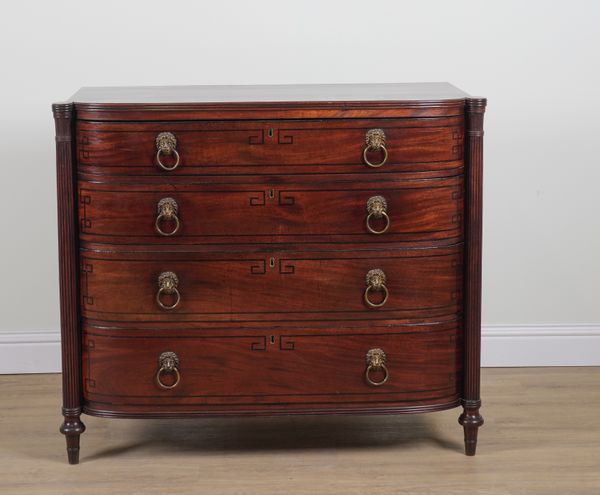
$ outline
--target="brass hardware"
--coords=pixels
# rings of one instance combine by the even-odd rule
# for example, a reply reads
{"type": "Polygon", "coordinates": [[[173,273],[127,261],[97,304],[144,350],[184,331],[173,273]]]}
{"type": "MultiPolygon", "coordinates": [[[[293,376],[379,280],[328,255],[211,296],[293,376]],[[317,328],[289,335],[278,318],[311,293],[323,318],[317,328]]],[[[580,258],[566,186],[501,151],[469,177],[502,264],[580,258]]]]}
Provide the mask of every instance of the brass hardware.
{"type": "Polygon", "coordinates": [[[376,386],[380,386],[386,383],[389,377],[389,373],[386,364],[387,357],[384,351],[379,348],[369,349],[366,355],[366,361],[365,380],[371,385],[376,386]],[[373,381],[370,377],[371,371],[383,371],[384,375],[383,379],[380,381],[373,381]]]}
{"type": "Polygon", "coordinates": [[[158,233],[164,236],[171,236],[178,232],[180,225],[180,221],[177,214],[178,212],[178,203],[172,198],[168,197],[160,200],[157,205],[157,216],[155,222],[155,228],[158,233]],[[162,230],[160,226],[163,221],[175,221],[175,228],[170,232],[162,230]]]}
{"type": "Polygon", "coordinates": [[[365,163],[369,166],[375,168],[383,166],[386,162],[388,158],[388,152],[385,146],[386,138],[384,131],[381,129],[372,129],[366,132],[365,139],[366,146],[363,152],[363,158],[365,163]],[[379,151],[383,152],[383,159],[378,163],[373,163],[369,161],[367,155],[371,151],[379,151]]]}
{"type": "Polygon", "coordinates": [[[275,337],[276,336],[272,335],[270,337],[270,342],[271,344],[275,344],[275,337]]]}
{"type": "Polygon", "coordinates": [[[275,266],[275,259],[274,257],[270,257],[269,262],[269,267],[272,268],[275,266]]]}
{"type": "Polygon", "coordinates": [[[155,378],[158,386],[164,389],[173,389],[179,384],[181,377],[179,370],[179,359],[176,353],[169,351],[167,351],[160,354],[158,361],[158,370],[155,378]],[[171,385],[167,385],[162,382],[161,378],[165,374],[175,374],[175,382],[171,385]]]}
{"type": "Polygon", "coordinates": [[[273,137],[274,133],[273,132],[273,128],[269,128],[268,131],[268,137],[273,137]]]}
{"type": "Polygon", "coordinates": [[[387,202],[383,196],[374,196],[368,199],[366,206],[367,211],[366,224],[368,231],[374,234],[383,234],[390,228],[390,219],[387,213],[387,202]],[[377,230],[373,229],[370,222],[372,218],[376,219],[385,218],[385,227],[381,230],[377,230]]]}
{"type": "Polygon", "coordinates": [[[177,288],[179,281],[177,275],[172,272],[168,271],[166,272],[162,272],[158,277],[158,285],[159,289],[156,294],[156,302],[162,309],[171,310],[175,308],[179,305],[181,298],[180,293],[177,288]],[[176,301],[171,305],[166,305],[162,302],[161,297],[163,294],[167,295],[176,294],[176,301]]]}
{"type": "Polygon", "coordinates": [[[176,149],[177,141],[173,133],[167,132],[160,132],[156,138],[156,145],[157,149],[156,158],[157,164],[163,169],[167,171],[175,170],[178,166],[180,161],[180,156],[176,149]],[[161,162],[161,155],[171,155],[175,154],[175,163],[170,167],[161,162]]]}
{"type": "Polygon", "coordinates": [[[364,300],[367,305],[372,308],[378,308],[384,306],[388,299],[389,293],[386,284],[386,276],[382,269],[371,269],[366,276],[366,284],[367,286],[364,292],[364,300]],[[383,300],[379,303],[374,303],[370,300],[369,295],[372,291],[383,291],[384,295],[383,300]]]}

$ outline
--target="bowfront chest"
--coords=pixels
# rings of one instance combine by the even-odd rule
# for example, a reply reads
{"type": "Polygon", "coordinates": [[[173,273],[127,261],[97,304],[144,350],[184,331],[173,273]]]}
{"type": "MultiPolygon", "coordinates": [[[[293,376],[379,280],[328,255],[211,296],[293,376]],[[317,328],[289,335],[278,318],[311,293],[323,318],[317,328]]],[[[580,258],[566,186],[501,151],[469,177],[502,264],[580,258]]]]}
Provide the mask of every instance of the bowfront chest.
{"type": "Polygon", "coordinates": [[[481,190],[484,99],[471,97],[447,83],[418,84],[119,88],[83,88],[70,101],[53,105],[57,152],[61,313],[64,402],[62,432],[66,435],[69,463],[78,463],[82,413],[106,417],[174,417],[228,415],[418,413],[460,407],[467,456],[475,453],[480,416],[481,190]]]}

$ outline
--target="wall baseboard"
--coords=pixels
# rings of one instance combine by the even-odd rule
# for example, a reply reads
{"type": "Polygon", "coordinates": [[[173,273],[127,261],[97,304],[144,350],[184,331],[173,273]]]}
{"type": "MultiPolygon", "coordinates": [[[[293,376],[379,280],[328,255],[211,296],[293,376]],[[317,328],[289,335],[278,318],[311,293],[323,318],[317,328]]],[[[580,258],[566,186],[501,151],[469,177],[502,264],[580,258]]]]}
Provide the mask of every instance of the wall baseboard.
{"type": "Polygon", "coordinates": [[[56,330],[52,331],[35,330],[23,331],[4,332],[0,331],[0,374],[43,373],[55,373],[61,371],[61,361],[60,332],[56,330]]]}
{"type": "MultiPolygon", "coordinates": [[[[482,366],[487,367],[563,366],[600,366],[600,324],[536,324],[534,325],[484,325],[482,331],[482,366]]],[[[0,374],[43,373],[53,373],[60,372],[60,333],[56,331],[35,331],[0,332],[0,374]]]]}
{"type": "Polygon", "coordinates": [[[600,366],[600,324],[531,324],[529,325],[484,325],[482,329],[482,365],[486,367],[541,366],[600,366]]]}

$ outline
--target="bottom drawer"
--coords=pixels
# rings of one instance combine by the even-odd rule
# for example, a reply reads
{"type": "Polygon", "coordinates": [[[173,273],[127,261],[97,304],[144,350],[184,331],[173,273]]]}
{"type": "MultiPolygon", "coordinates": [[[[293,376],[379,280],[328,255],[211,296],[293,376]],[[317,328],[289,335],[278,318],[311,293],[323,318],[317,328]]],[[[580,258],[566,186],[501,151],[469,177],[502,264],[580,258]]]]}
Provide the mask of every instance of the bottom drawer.
{"type": "Polygon", "coordinates": [[[170,330],[160,331],[106,330],[89,327],[85,331],[83,355],[84,391],[88,412],[133,411],[172,411],[220,407],[264,407],[291,405],[310,407],[321,404],[389,405],[393,403],[406,404],[429,404],[449,402],[458,398],[462,365],[462,351],[459,327],[455,322],[446,324],[340,328],[329,330],[320,328],[287,330],[275,329],[215,330],[170,330]]]}

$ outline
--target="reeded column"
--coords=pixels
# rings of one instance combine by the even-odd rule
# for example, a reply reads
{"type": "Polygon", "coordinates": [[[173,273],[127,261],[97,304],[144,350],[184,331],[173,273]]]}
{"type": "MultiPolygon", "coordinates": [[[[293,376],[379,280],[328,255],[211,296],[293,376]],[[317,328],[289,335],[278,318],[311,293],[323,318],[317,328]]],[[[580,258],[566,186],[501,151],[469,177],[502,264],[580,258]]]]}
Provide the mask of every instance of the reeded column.
{"type": "Polygon", "coordinates": [[[81,373],[81,340],[79,328],[78,303],[78,279],[77,224],[75,203],[76,191],[75,186],[73,133],[74,123],[74,109],[71,103],[53,104],[56,133],[56,147],[58,219],[60,300],[62,355],[63,412],[64,420],[59,430],[66,436],[68,458],[69,464],[78,464],[79,457],[80,434],[85,431],[85,425],[80,421],[82,392],[81,373]]]}
{"type": "Polygon", "coordinates": [[[481,287],[482,241],[483,131],[483,124],[486,102],[485,98],[466,98],[466,124],[465,157],[466,183],[465,262],[464,334],[465,344],[463,406],[464,410],[458,420],[464,429],[465,453],[470,456],[475,455],[476,450],[478,429],[484,422],[479,410],[481,405],[480,392],[481,317],[481,287]]]}

